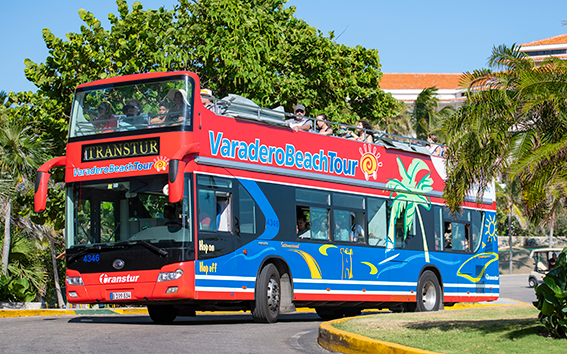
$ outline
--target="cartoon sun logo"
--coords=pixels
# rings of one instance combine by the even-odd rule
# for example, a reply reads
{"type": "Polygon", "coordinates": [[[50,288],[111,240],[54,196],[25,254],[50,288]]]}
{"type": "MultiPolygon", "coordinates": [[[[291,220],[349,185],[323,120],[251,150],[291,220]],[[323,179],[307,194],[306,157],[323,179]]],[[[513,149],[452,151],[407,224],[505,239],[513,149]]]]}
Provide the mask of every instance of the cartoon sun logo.
{"type": "Polygon", "coordinates": [[[363,144],[364,152],[363,152],[362,148],[358,148],[361,155],[360,163],[360,167],[367,181],[368,181],[371,175],[375,181],[377,178],[377,174],[378,168],[383,166],[383,162],[378,162],[378,158],[380,157],[380,153],[377,152],[377,146],[372,147],[372,146],[368,144],[363,144]]]}
{"type": "Polygon", "coordinates": [[[154,168],[155,168],[157,172],[164,171],[166,170],[168,166],[169,160],[168,158],[163,156],[160,156],[154,159],[154,168]]]}
{"type": "Polygon", "coordinates": [[[486,235],[487,233],[488,235],[488,242],[492,242],[496,240],[497,229],[496,220],[496,216],[494,215],[490,215],[492,216],[488,216],[487,223],[486,227],[487,227],[486,235]]]}

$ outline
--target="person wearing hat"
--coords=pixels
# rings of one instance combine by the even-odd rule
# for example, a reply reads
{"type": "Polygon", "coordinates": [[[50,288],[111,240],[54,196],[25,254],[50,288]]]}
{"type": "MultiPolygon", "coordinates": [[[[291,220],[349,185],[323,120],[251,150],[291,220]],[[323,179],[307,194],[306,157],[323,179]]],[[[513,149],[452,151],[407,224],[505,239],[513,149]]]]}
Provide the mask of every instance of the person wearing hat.
{"type": "Polygon", "coordinates": [[[200,94],[202,103],[205,108],[215,113],[216,114],[218,114],[218,106],[213,102],[210,100],[213,98],[212,91],[209,89],[201,89],[200,94]]]}
{"type": "Polygon", "coordinates": [[[185,120],[187,115],[186,113],[186,109],[189,105],[187,98],[187,94],[185,90],[181,89],[172,89],[168,91],[167,97],[175,104],[170,110],[171,114],[167,117],[167,122],[174,122],[181,121],[185,120]]]}
{"type": "Polygon", "coordinates": [[[146,117],[142,116],[140,112],[141,110],[141,104],[139,100],[135,99],[130,99],[126,104],[123,109],[123,111],[126,116],[127,117],[122,119],[122,122],[132,126],[147,125],[148,123],[146,117]]]}
{"type": "Polygon", "coordinates": [[[301,104],[297,104],[294,110],[295,118],[289,119],[286,122],[286,124],[297,132],[298,130],[307,131],[311,131],[312,127],[312,123],[308,118],[304,117],[306,113],[305,106],[301,104]]]}

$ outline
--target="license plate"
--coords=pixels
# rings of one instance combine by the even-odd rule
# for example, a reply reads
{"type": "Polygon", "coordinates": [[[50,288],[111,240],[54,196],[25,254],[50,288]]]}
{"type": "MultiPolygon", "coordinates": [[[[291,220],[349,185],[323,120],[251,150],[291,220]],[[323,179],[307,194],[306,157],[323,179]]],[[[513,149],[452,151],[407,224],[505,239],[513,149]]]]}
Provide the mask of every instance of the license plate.
{"type": "Polygon", "coordinates": [[[116,300],[131,299],[131,292],[117,292],[113,293],[110,293],[110,300],[116,300]]]}

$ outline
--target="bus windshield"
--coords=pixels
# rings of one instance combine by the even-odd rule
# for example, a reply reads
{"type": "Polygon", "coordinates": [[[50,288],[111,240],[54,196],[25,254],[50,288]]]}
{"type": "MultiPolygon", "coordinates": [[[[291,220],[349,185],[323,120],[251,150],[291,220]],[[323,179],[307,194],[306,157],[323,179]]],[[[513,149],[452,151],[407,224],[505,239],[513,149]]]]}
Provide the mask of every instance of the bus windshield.
{"type": "Polygon", "coordinates": [[[192,241],[190,208],[188,198],[179,203],[171,204],[163,191],[167,185],[167,175],[157,175],[140,178],[134,178],[127,180],[86,183],[73,183],[68,185],[66,213],[68,222],[66,240],[67,248],[123,242],[146,241],[155,244],[162,244],[161,247],[186,245],[192,241]]]}
{"type": "Polygon", "coordinates": [[[193,100],[191,78],[163,79],[156,81],[139,81],[134,84],[113,84],[88,88],[79,88],[75,93],[69,133],[69,138],[116,132],[127,132],[141,129],[174,127],[186,129],[191,128],[191,108],[193,100]]]}

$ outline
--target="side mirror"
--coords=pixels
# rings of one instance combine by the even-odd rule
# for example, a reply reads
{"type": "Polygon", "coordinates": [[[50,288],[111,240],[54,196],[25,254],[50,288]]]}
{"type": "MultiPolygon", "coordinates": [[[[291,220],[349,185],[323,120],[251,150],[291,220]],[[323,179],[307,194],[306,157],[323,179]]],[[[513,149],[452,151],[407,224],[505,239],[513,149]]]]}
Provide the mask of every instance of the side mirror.
{"type": "Polygon", "coordinates": [[[183,160],[184,157],[190,154],[194,154],[200,151],[198,143],[193,143],[178,150],[174,155],[169,162],[169,170],[168,174],[169,180],[169,199],[170,203],[177,203],[183,199],[184,189],[184,180],[183,176],[186,164],[183,160]]]}

